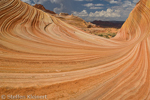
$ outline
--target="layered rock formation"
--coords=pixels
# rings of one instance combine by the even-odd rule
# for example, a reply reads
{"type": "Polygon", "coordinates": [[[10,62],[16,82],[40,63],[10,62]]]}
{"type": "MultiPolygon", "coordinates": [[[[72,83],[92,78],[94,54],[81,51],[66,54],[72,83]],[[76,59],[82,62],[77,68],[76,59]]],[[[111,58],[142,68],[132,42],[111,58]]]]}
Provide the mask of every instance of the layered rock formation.
{"type": "Polygon", "coordinates": [[[149,33],[150,35],[150,16],[149,18],[150,10],[150,4],[149,0],[141,0],[136,6],[129,16],[129,17],[122,27],[117,36],[111,39],[107,39],[89,34],[81,30],[66,23],[59,19],[18,0],[1,0],[0,3],[0,95],[5,95],[7,100],[8,99],[7,95],[19,95],[23,96],[30,95],[38,95],[36,96],[45,95],[50,100],[150,100],[150,38],[149,33]]]}

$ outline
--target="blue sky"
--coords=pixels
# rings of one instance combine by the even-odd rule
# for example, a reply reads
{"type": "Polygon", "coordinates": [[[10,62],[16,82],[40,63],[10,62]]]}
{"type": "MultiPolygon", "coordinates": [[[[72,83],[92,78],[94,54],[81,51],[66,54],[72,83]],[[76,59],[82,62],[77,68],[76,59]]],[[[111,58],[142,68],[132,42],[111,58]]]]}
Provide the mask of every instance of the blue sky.
{"type": "Polygon", "coordinates": [[[27,3],[31,5],[38,4],[42,4],[45,8],[55,12],[57,13],[64,12],[70,14],[74,14],[72,15],[78,16],[82,18],[87,21],[99,20],[110,21],[125,21],[127,18],[129,14],[135,6],[136,4],[139,0],[22,0],[22,1],[27,3]]]}

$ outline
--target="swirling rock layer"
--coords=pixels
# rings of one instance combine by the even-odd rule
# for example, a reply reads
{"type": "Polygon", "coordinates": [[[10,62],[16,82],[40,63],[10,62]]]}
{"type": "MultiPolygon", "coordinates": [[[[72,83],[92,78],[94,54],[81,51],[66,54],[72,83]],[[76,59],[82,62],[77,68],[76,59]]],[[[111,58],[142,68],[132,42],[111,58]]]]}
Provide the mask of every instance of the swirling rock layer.
{"type": "Polygon", "coordinates": [[[150,100],[150,27],[150,16],[149,18],[150,10],[150,0],[141,0],[130,14],[129,17],[120,30],[115,38],[111,39],[107,39],[86,33],[81,30],[66,23],[46,13],[18,0],[1,0],[0,3],[0,94],[5,95],[9,94],[14,95],[18,94],[21,95],[47,95],[48,100],[150,100]]]}

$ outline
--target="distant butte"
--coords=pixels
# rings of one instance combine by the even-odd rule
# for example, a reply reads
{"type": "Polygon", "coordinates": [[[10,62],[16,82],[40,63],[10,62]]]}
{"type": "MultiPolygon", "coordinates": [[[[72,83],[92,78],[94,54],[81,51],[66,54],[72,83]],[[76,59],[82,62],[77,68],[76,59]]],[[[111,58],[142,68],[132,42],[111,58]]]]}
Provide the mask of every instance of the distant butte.
{"type": "Polygon", "coordinates": [[[92,21],[94,22],[90,22],[104,28],[110,27],[111,28],[119,28],[117,29],[121,28],[122,24],[123,26],[124,21],[105,21],[97,20],[92,21]]]}

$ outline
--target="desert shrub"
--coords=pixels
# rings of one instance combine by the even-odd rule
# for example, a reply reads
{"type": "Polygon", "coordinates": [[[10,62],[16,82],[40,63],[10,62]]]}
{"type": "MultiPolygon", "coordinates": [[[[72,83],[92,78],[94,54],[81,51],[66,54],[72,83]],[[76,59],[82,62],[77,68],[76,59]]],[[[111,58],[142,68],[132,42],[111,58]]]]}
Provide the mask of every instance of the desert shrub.
{"type": "Polygon", "coordinates": [[[97,35],[103,37],[103,34],[102,34],[97,35]]]}
{"type": "Polygon", "coordinates": [[[113,32],[111,36],[114,37],[117,35],[114,33],[113,32]]]}

